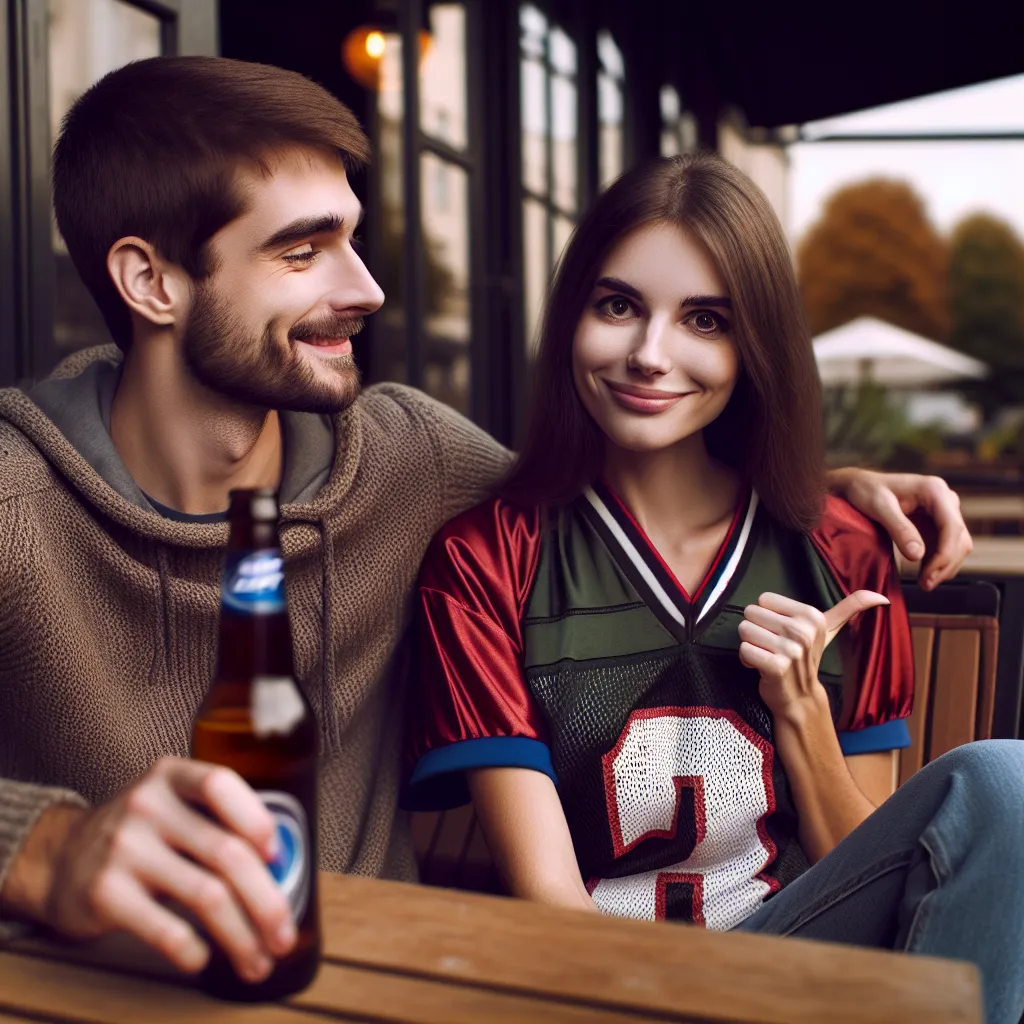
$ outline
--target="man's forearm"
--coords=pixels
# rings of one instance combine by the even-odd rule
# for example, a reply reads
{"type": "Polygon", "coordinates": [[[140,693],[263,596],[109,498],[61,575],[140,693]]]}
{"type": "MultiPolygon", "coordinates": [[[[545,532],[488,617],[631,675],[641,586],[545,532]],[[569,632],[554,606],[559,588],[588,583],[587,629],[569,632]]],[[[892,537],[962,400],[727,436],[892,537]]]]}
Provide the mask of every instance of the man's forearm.
{"type": "Polygon", "coordinates": [[[0,917],[37,923],[46,923],[48,898],[51,891],[55,864],[73,826],[85,812],[85,808],[68,804],[54,804],[42,812],[13,860],[0,889],[0,917]]]}
{"type": "Polygon", "coordinates": [[[857,786],[847,768],[834,728],[826,695],[822,689],[820,696],[785,716],[776,716],[774,720],[775,747],[787,776],[798,814],[800,843],[812,865],[827,853],[874,811],[874,807],[857,786]]]}

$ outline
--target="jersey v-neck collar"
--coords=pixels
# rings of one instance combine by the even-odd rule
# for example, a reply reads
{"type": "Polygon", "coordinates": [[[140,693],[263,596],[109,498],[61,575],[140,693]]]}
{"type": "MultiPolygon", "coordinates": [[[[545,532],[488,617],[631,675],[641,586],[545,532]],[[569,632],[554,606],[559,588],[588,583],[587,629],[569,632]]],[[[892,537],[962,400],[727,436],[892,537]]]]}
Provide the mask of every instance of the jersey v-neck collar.
{"type": "Polygon", "coordinates": [[[643,529],[623,502],[604,481],[599,480],[584,490],[584,496],[604,528],[605,539],[618,561],[633,570],[628,573],[647,603],[663,612],[691,638],[697,626],[723,598],[730,583],[736,576],[748,546],[759,501],[756,491],[749,489],[738,503],[726,535],[704,578],[692,596],[683,587],[643,529]]]}

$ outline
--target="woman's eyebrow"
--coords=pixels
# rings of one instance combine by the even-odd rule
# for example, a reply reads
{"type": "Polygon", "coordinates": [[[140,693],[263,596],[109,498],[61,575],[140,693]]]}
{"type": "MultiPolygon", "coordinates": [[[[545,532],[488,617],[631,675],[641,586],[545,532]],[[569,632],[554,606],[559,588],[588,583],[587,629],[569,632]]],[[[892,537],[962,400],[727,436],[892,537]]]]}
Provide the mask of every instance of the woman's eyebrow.
{"type": "Polygon", "coordinates": [[[642,300],[642,295],[640,291],[626,282],[620,279],[612,277],[602,277],[596,283],[595,287],[602,287],[622,293],[638,300],[642,300]]]}
{"type": "Polygon", "coordinates": [[[731,309],[731,301],[728,297],[708,295],[692,295],[685,298],[680,305],[684,308],[695,306],[706,306],[731,309]]]}

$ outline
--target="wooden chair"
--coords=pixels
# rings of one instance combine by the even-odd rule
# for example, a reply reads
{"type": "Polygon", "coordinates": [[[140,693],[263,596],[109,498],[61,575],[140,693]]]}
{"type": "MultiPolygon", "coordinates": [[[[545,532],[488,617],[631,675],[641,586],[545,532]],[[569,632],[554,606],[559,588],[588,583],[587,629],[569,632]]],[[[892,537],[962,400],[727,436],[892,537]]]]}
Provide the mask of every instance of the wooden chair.
{"type": "Polygon", "coordinates": [[[504,889],[472,806],[465,806],[441,812],[418,812],[411,815],[414,848],[422,882],[430,885],[503,895],[504,889]]]}
{"type": "Polygon", "coordinates": [[[995,587],[981,580],[957,585],[949,584],[933,594],[924,594],[913,584],[905,584],[904,593],[910,614],[915,664],[915,707],[907,723],[913,744],[899,752],[898,781],[901,786],[920,767],[958,745],[992,736],[999,634],[999,594],[995,587]]]}

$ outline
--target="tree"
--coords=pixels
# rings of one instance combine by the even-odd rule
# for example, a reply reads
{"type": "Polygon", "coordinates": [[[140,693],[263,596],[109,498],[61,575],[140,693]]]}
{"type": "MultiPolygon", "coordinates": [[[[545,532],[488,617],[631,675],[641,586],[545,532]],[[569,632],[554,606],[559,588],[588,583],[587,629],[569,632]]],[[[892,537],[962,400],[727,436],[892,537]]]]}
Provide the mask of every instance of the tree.
{"type": "Polygon", "coordinates": [[[948,336],[947,275],[947,253],[944,243],[927,216],[923,202],[908,184],[895,180],[873,179],[839,189],[826,203],[822,216],[809,230],[797,250],[798,276],[811,331],[815,335],[861,316],[873,316],[929,338],[943,340],[948,336]]]}
{"type": "Polygon", "coordinates": [[[1008,224],[990,215],[976,214],[963,219],[953,230],[950,245],[949,285],[951,320],[951,343],[960,350],[988,364],[990,368],[989,378],[964,388],[982,406],[988,418],[1000,405],[1024,402],[1024,245],[1008,224]]]}

